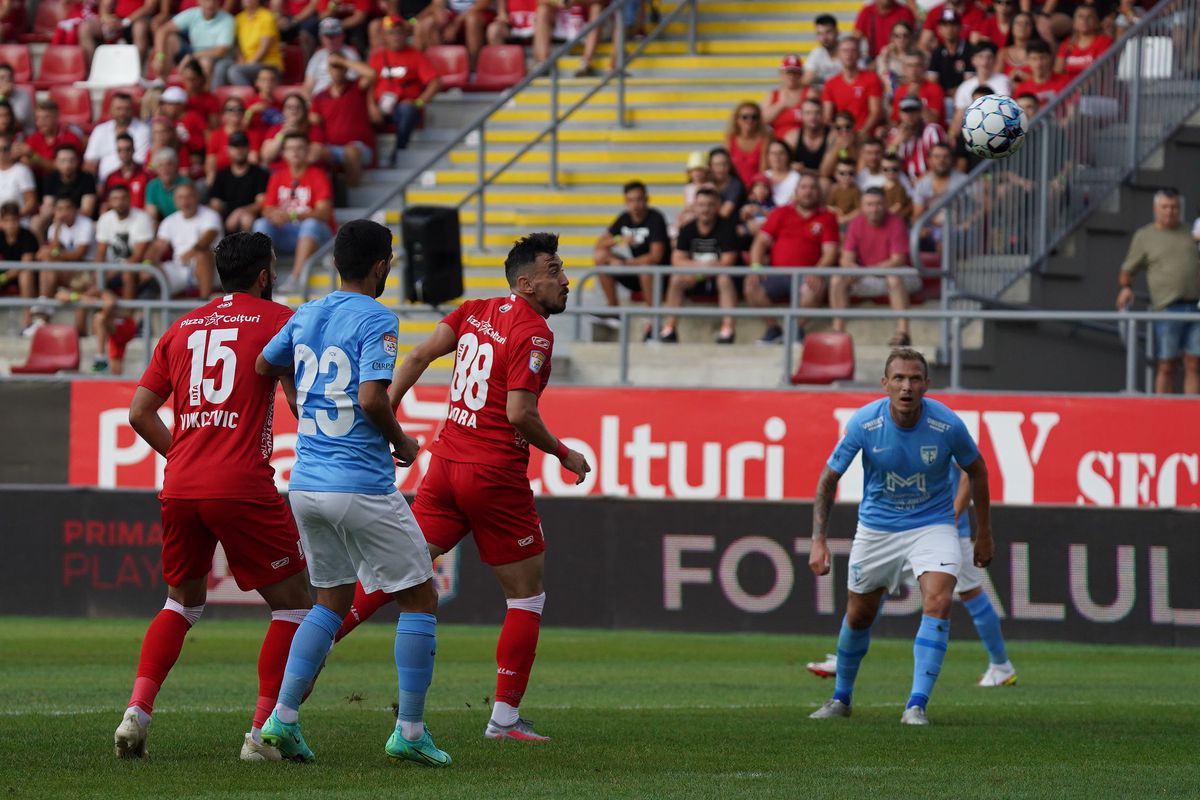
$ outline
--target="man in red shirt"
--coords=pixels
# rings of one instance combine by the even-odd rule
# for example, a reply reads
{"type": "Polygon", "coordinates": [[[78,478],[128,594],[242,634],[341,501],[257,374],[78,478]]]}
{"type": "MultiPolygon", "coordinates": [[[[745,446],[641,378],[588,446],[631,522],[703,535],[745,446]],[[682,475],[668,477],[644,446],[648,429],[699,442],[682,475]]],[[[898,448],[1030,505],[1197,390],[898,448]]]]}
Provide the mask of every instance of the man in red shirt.
{"type": "Polygon", "coordinates": [[[39,103],[35,112],[35,132],[26,138],[24,143],[26,148],[30,166],[40,177],[52,169],[57,149],[62,146],[72,146],[81,154],[84,150],[81,138],[67,126],[61,124],[59,120],[59,106],[53,99],[47,99],[39,103]]]}
{"type": "Polygon", "coordinates": [[[1035,95],[1040,105],[1044,105],[1056,96],[1068,83],[1066,76],[1053,74],[1053,56],[1049,45],[1040,40],[1034,40],[1027,45],[1026,49],[1031,78],[1018,84],[1013,89],[1014,96],[1025,94],[1035,95]]]}
{"type": "MultiPolygon", "coordinates": [[[[116,136],[116,150],[119,161],[119,167],[108,175],[105,180],[103,192],[105,197],[112,188],[119,185],[127,187],[130,193],[132,207],[145,209],[146,190],[151,178],[143,166],[135,162],[135,144],[133,139],[127,132],[116,136]]],[[[107,205],[102,203],[102,210],[107,210],[107,205]]]]}
{"type": "MultiPolygon", "coordinates": [[[[835,214],[821,205],[821,190],[818,177],[809,172],[801,176],[795,190],[793,205],[779,207],[772,211],[755,238],[750,251],[752,273],[745,278],[744,287],[747,302],[754,307],[769,308],[774,301],[791,300],[792,277],[787,275],[765,275],[763,265],[769,256],[770,265],[780,267],[831,267],[837,264],[839,239],[838,222],[835,214]]],[[[825,278],[812,276],[801,279],[800,306],[806,308],[819,307],[825,293],[825,278]]],[[[782,338],[782,330],[775,318],[768,319],[760,343],[778,343],[782,338]]]]}
{"type": "Polygon", "coordinates": [[[159,114],[168,119],[174,127],[177,139],[182,146],[193,152],[204,150],[208,126],[207,119],[199,112],[187,109],[188,95],[180,86],[169,86],[161,94],[159,104],[159,114]]]}
{"type": "MultiPolygon", "coordinates": [[[[894,268],[910,266],[908,228],[904,219],[887,211],[885,191],[873,186],[864,192],[860,205],[860,213],[848,225],[841,255],[841,267],[848,270],[863,268],[894,268]]],[[[829,289],[830,308],[847,309],[851,294],[858,298],[871,298],[887,294],[892,310],[902,311],[909,307],[909,293],[921,285],[914,271],[913,276],[855,276],[850,274],[831,277],[829,289]]],[[[907,318],[897,317],[895,334],[889,342],[890,346],[898,347],[911,345],[907,318]]],[[[832,324],[833,331],[845,331],[845,320],[836,317],[832,324]]]]}
{"type": "Polygon", "coordinates": [[[335,230],[332,187],[325,171],[307,162],[309,141],[302,133],[290,133],[285,136],[283,147],[284,166],[272,173],[264,196],[262,216],[254,222],[253,231],[268,234],[278,252],[295,253],[292,273],[279,285],[282,293],[293,292],[307,260],[319,247],[331,238],[335,230]]]}
{"type": "Polygon", "coordinates": [[[971,33],[984,28],[988,18],[987,12],[973,0],[949,0],[932,8],[926,16],[923,24],[918,46],[927,53],[931,53],[937,45],[940,35],[938,28],[945,9],[950,9],[956,12],[961,23],[961,39],[966,42],[970,41],[971,33]]]}
{"type": "Polygon", "coordinates": [[[906,97],[915,97],[923,102],[925,120],[939,124],[944,124],[945,114],[945,91],[936,79],[930,79],[928,75],[928,58],[922,51],[918,50],[904,56],[902,60],[903,68],[903,80],[896,88],[894,95],[891,114],[892,123],[899,122],[901,118],[900,103],[906,97]]]}
{"type": "Polygon", "coordinates": [[[374,162],[375,134],[370,120],[367,95],[376,76],[374,70],[366,63],[349,59],[339,53],[331,53],[328,58],[328,67],[331,80],[329,87],[314,96],[310,115],[315,123],[322,124],[326,133],[329,154],[334,163],[343,167],[348,186],[357,186],[361,181],[363,169],[374,162]],[[347,70],[352,70],[360,77],[354,82],[347,79],[347,70]]]}
{"type": "Polygon", "coordinates": [[[206,128],[211,129],[217,127],[220,123],[221,101],[208,89],[208,79],[199,63],[195,61],[186,61],[179,67],[180,77],[183,82],[187,97],[186,109],[190,112],[195,112],[201,119],[205,120],[206,128]]]}
{"type": "Polygon", "coordinates": [[[293,313],[286,307],[269,301],[276,267],[270,240],[258,234],[239,233],[226,238],[216,250],[216,265],[227,294],[178,319],[162,336],[132,400],[129,417],[135,432],[166,460],[162,492],[162,566],[169,597],[145,634],[131,700],[113,739],[119,757],[144,757],[155,697],[179,655],[186,635],[203,611],[215,547],[220,542],[239,588],[258,591],[273,610],[259,660],[259,694],[252,730],[244,736],[241,758],[248,761],[280,760],[279,750],[262,745],[257,733],[275,705],[292,638],[311,605],[303,553],[295,523],[276,486],[270,458],[276,379],[255,373],[256,356],[293,313]],[[174,433],[159,416],[159,409],[172,398],[174,433]]]}
{"type": "MultiPolygon", "coordinates": [[[[545,319],[566,309],[569,282],[557,252],[558,236],[539,232],[518,240],[504,263],[511,294],[497,298],[467,301],[442,320],[428,339],[414,348],[396,370],[389,394],[394,408],[435,359],[456,352],[447,419],[431,446],[432,458],[412,508],[435,559],[472,533],[482,560],[491,566],[506,597],[507,611],[497,647],[497,679],[492,714],[484,734],[488,739],[545,740],[517,713],[533,664],[545,597],[543,583],[545,542],[527,475],[530,444],[553,456],[583,485],[591,468],[584,457],[551,434],[538,414],[538,400],[549,380],[554,335],[545,319]]],[[[361,587],[338,635],[339,640],[391,599],[382,593],[363,595],[361,587]]]]}
{"type": "Polygon", "coordinates": [[[831,122],[836,111],[846,111],[854,116],[857,130],[869,135],[884,121],[882,106],[884,90],[883,82],[876,73],[859,69],[859,47],[857,39],[847,35],[838,44],[837,55],[842,67],[842,72],[825,83],[821,97],[826,120],[831,122]]]}
{"type": "Polygon", "coordinates": [[[877,0],[867,4],[859,11],[851,37],[866,41],[868,60],[873,61],[890,39],[892,30],[897,23],[904,22],[916,28],[916,20],[911,10],[906,6],[898,3],[894,0],[877,0]]]}
{"type": "Polygon", "coordinates": [[[396,143],[389,160],[390,165],[395,165],[399,150],[406,149],[411,136],[420,121],[425,104],[435,96],[440,89],[440,80],[432,64],[424,54],[408,45],[408,26],[402,17],[384,17],[382,22],[384,46],[371,52],[368,64],[378,77],[369,98],[368,112],[373,123],[379,125],[390,119],[396,126],[396,143]]]}

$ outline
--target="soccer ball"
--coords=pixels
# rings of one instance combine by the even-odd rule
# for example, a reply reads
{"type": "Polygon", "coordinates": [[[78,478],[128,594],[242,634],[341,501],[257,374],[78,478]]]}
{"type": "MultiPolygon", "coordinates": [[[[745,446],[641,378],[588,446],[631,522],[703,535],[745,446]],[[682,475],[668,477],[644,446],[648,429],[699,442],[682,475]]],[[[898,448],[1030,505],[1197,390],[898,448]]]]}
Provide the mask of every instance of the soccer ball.
{"type": "Polygon", "coordinates": [[[963,118],[962,133],[966,147],[977,156],[988,159],[998,159],[1007,157],[1018,151],[1024,144],[1029,122],[1022,109],[1012,98],[1001,95],[986,95],[975,100],[967,109],[963,118]]]}

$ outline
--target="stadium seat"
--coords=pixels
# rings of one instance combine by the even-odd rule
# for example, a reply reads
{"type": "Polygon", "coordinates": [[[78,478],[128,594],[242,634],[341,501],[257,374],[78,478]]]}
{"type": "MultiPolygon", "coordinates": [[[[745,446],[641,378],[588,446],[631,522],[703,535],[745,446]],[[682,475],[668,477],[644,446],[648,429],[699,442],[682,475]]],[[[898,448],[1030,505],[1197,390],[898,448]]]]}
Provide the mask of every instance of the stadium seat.
{"type": "Polygon", "coordinates": [[[38,0],[35,4],[35,8],[32,31],[18,36],[18,41],[25,43],[48,43],[52,38],[59,22],[64,16],[66,10],[61,2],[57,0],[38,0]]]}
{"type": "Polygon", "coordinates": [[[305,65],[306,61],[303,50],[299,45],[284,44],[281,49],[284,66],[281,82],[287,84],[302,84],[304,80],[305,65]]]}
{"type": "Polygon", "coordinates": [[[428,47],[424,53],[432,64],[440,79],[442,89],[461,89],[467,84],[469,77],[469,67],[468,54],[465,47],[458,45],[439,45],[428,47]]]}
{"type": "Polygon", "coordinates": [[[12,374],[52,374],[62,371],[77,371],[80,363],[79,336],[73,325],[47,324],[38,328],[34,334],[29,355],[25,363],[11,366],[12,374]]]}
{"type": "Polygon", "coordinates": [[[72,86],[53,86],[49,91],[49,98],[58,104],[60,112],[60,120],[63,124],[79,126],[87,130],[91,130],[93,118],[91,94],[87,88],[72,86]]]}
{"type": "Polygon", "coordinates": [[[297,94],[304,95],[303,84],[296,84],[294,85],[280,85],[276,87],[273,92],[274,99],[281,105],[287,97],[293,94],[297,94]]]}
{"type": "Polygon", "coordinates": [[[217,88],[213,90],[213,94],[222,105],[231,97],[235,97],[240,98],[244,105],[248,105],[256,94],[256,90],[252,86],[226,85],[217,88]]]}
{"type": "Polygon", "coordinates": [[[853,341],[849,334],[840,332],[824,331],[807,334],[804,340],[800,364],[790,381],[794,384],[829,384],[839,380],[853,380],[855,368],[853,341]]]}
{"type": "Polygon", "coordinates": [[[464,87],[467,91],[493,92],[508,89],[522,80],[526,75],[525,58],[525,48],[519,45],[488,45],[483,47],[479,55],[475,80],[464,87]]]}
{"type": "Polygon", "coordinates": [[[71,45],[50,45],[44,51],[37,79],[35,83],[38,89],[47,89],[56,85],[70,85],[87,77],[87,71],[82,47],[71,45]]]}
{"type": "Polygon", "coordinates": [[[97,47],[93,55],[90,75],[87,80],[78,82],[78,84],[87,88],[104,89],[109,87],[129,85],[138,82],[141,68],[140,59],[136,45],[102,45],[97,47]]]}
{"type": "Polygon", "coordinates": [[[24,44],[8,44],[0,44],[0,63],[6,63],[14,69],[14,83],[28,83],[32,81],[32,60],[28,46],[24,44]]]}
{"type": "Polygon", "coordinates": [[[140,115],[139,110],[145,91],[141,86],[135,85],[117,86],[106,89],[102,99],[100,116],[97,122],[102,122],[110,119],[110,107],[113,96],[119,93],[124,93],[128,94],[132,97],[135,108],[135,115],[140,115]]]}

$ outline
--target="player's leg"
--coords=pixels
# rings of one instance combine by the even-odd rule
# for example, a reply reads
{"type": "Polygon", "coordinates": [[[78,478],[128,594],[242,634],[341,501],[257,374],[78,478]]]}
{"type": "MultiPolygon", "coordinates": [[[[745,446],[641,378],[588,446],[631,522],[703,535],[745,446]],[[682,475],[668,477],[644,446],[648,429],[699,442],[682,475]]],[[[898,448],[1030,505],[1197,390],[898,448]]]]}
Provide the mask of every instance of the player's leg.
{"type": "Polygon", "coordinates": [[[898,535],[909,539],[911,546],[909,560],[921,590],[922,600],[922,618],[914,640],[914,669],[912,687],[901,721],[907,724],[928,725],[925,709],[941,669],[948,645],[950,628],[949,614],[961,563],[961,552],[955,527],[948,525],[937,525],[898,535]]]}
{"type": "Polygon", "coordinates": [[[263,744],[261,735],[262,727],[276,705],[293,638],[312,606],[306,574],[302,571],[276,583],[258,590],[271,609],[271,619],[261,647],[257,666],[259,681],[257,701],[250,732],[245,735],[240,760],[249,761],[280,760],[281,755],[276,748],[263,744]]]}
{"type": "MultiPolygon", "coordinates": [[[[682,307],[686,292],[694,287],[697,282],[697,276],[693,274],[673,274],[669,276],[666,294],[663,304],[666,307],[677,308],[682,307]]],[[[676,327],[679,320],[675,315],[665,317],[660,333],[660,340],[676,342],[676,327]]]]}
{"type": "Polygon", "coordinates": [[[1001,631],[999,616],[990,598],[983,588],[984,578],[983,570],[973,564],[973,543],[969,536],[959,535],[961,563],[956,589],[958,597],[970,614],[978,635],[989,655],[989,665],[978,685],[988,687],[1011,685],[1017,683],[1015,670],[1008,658],[1005,641],[1001,631]]]}
{"type": "Polygon", "coordinates": [[[544,552],[515,563],[492,566],[506,599],[506,613],[496,650],[497,680],[492,713],[485,735],[496,739],[509,738],[535,741],[549,739],[534,732],[530,724],[520,719],[518,709],[527,687],[535,658],[545,600],[543,582],[544,552]]]}

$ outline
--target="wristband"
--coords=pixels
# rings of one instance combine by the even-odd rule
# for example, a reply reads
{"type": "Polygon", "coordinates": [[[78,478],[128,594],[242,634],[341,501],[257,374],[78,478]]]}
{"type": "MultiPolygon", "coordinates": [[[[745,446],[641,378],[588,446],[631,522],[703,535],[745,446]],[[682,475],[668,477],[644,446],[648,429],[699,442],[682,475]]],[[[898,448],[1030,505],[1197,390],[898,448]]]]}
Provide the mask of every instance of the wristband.
{"type": "Polygon", "coordinates": [[[559,440],[553,454],[561,461],[570,453],[570,449],[560,440],[559,440]]]}
{"type": "Polygon", "coordinates": [[[753,263],[749,265],[751,270],[759,270],[763,269],[763,264],[759,263],[753,263]]]}

